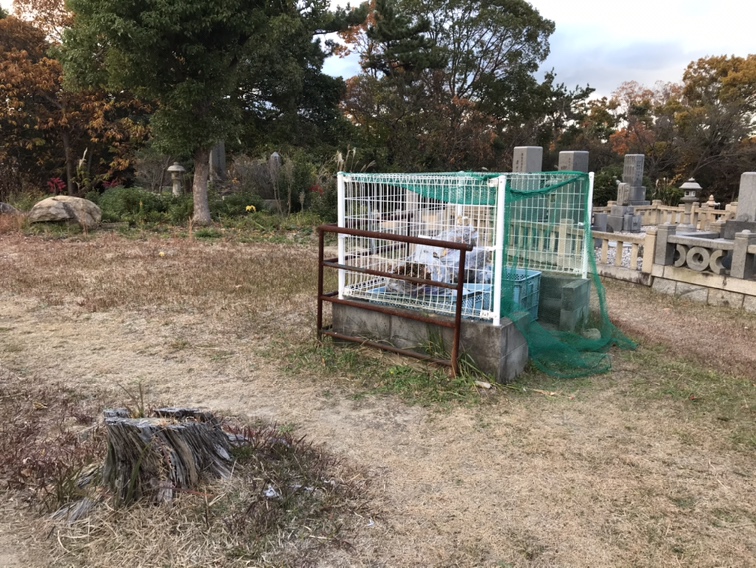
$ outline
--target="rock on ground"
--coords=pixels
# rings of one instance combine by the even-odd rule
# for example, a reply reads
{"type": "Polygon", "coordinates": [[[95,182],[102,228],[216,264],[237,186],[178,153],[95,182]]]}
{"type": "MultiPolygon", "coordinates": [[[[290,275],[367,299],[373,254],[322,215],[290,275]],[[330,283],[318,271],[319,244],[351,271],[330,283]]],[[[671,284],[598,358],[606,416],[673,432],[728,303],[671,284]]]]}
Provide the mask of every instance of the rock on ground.
{"type": "Polygon", "coordinates": [[[46,222],[57,222],[62,221],[75,222],[86,228],[93,228],[100,223],[102,216],[100,208],[94,203],[82,198],[67,196],[54,196],[38,202],[29,213],[28,219],[29,223],[46,222]]]}
{"type": "Polygon", "coordinates": [[[20,215],[21,213],[14,207],[8,203],[0,202],[0,215],[20,215]]]}

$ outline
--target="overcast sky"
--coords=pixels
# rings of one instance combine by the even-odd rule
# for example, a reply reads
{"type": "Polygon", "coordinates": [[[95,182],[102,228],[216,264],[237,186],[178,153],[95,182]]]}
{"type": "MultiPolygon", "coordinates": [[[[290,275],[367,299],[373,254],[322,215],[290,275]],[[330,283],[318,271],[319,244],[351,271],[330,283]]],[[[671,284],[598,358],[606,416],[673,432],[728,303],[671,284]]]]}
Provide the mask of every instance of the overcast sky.
{"type": "MultiPolygon", "coordinates": [[[[550,38],[551,54],[543,65],[542,70],[555,69],[558,81],[570,87],[589,84],[597,90],[596,95],[610,95],[622,82],[634,80],[650,87],[657,81],[679,82],[688,63],[709,55],[735,55],[743,57],[756,52],[756,35],[753,30],[756,25],[756,3],[752,0],[631,0],[624,2],[604,0],[531,0],[531,4],[545,17],[556,22],[556,31],[550,38]]],[[[333,58],[327,62],[325,71],[333,75],[351,76],[360,71],[355,57],[347,59],[333,58]]],[[[10,9],[13,0],[0,0],[3,7],[10,9]]],[[[352,0],[354,6],[361,0],[352,0]]],[[[340,0],[333,3],[347,3],[340,0]]]]}
{"type": "MultiPolygon", "coordinates": [[[[551,53],[541,70],[555,69],[558,81],[570,87],[589,85],[596,89],[596,96],[609,96],[622,82],[634,80],[651,88],[657,81],[680,82],[685,69],[690,62],[709,55],[735,55],[743,57],[756,52],[756,41],[753,29],[756,24],[756,3],[752,0],[633,0],[625,2],[605,0],[529,0],[542,16],[555,22],[556,30],[550,39],[551,53]]],[[[332,60],[327,62],[326,71],[334,75],[350,76],[359,72],[355,60],[332,60]]]]}

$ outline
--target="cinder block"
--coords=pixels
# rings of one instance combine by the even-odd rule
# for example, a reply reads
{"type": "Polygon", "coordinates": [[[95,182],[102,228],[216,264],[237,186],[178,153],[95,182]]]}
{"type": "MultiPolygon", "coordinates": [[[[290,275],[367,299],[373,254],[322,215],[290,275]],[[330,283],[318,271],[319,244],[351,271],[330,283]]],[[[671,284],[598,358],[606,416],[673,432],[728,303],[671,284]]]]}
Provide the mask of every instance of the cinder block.
{"type": "Polygon", "coordinates": [[[589,292],[590,288],[588,279],[579,279],[565,284],[562,289],[562,295],[561,310],[575,310],[585,307],[589,298],[589,292]]]}

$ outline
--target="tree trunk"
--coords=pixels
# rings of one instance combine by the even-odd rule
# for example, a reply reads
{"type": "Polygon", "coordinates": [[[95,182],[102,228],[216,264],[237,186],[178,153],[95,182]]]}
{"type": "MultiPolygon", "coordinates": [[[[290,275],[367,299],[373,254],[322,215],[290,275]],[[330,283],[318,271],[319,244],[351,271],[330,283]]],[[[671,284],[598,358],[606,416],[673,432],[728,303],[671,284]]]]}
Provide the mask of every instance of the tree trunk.
{"type": "Polygon", "coordinates": [[[121,503],[131,503],[142,497],[148,496],[157,502],[171,500],[177,491],[192,488],[209,479],[229,476],[231,459],[228,438],[212,414],[194,409],[163,408],[154,411],[154,416],[149,418],[131,418],[127,410],[105,410],[105,421],[108,437],[108,450],[103,470],[103,481],[114,493],[121,503]]]}
{"type": "Polygon", "coordinates": [[[193,199],[194,208],[193,219],[193,224],[202,226],[209,225],[211,221],[208,198],[209,157],[210,153],[210,148],[201,148],[195,151],[194,156],[193,199]]]}

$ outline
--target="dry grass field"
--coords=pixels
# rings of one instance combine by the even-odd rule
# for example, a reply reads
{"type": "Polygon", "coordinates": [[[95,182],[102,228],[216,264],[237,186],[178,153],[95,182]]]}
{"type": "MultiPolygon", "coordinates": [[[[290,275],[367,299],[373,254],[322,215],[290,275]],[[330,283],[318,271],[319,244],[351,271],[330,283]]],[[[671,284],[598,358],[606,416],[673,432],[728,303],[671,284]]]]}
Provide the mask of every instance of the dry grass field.
{"type": "MultiPolygon", "coordinates": [[[[1,468],[0,567],[92,566],[577,567],[756,567],[756,315],[654,295],[650,290],[614,282],[606,284],[612,321],[640,344],[636,351],[614,351],[611,374],[560,382],[530,371],[514,385],[479,391],[472,381],[442,379],[444,373],[391,356],[347,347],[320,346],[314,341],[317,250],[311,237],[243,242],[237,238],[191,239],[184,236],[98,234],[61,239],[26,236],[15,231],[0,235],[0,430],[6,453],[23,428],[36,432],[35,462],[4,456],[1,468]],[[34,486],[35,466],[53,463],[54,449],[87,428],[106,406],[131,404],[141,387],[149,405],[199,406],[243,420],[272,422],[326,454],[333,485],[349,488],[349,496],[327,513],[340,529],[332,535],[301,523],[257,555],[236,554],[221,508],[228,495],[245,489],[220,483],[167,507],[102,508],[94,516],[71,526],[51,523],[42,498],[54,499],[54,491],[34,486]]],[[[79,440],[78,455],[96,456],[101,447],[79,440]]]]}

